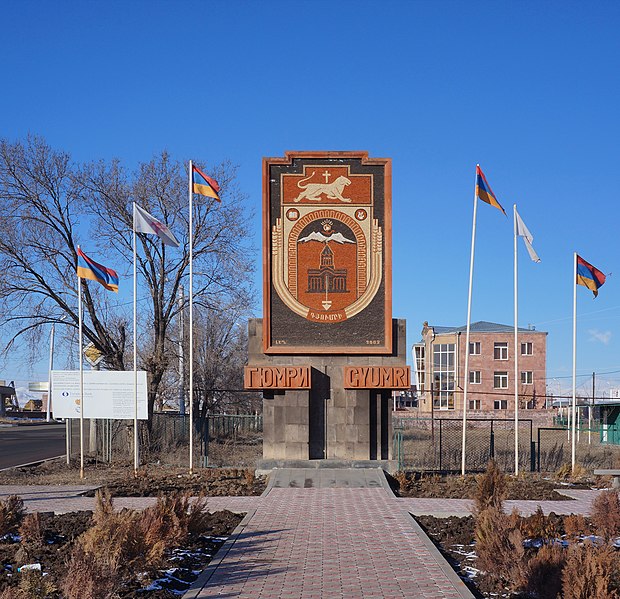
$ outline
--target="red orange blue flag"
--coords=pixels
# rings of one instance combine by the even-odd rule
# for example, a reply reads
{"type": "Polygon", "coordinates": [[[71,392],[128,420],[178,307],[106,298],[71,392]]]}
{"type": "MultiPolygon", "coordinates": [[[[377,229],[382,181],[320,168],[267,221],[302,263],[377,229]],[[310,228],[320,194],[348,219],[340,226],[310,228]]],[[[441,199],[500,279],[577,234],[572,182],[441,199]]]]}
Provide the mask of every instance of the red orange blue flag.
{"type": "Polygon", "coordinates": [[[598,289],[606,282],[606,275],[578,255],[577,256],[576,284],[584,286],[591,290],[596,298],[598,294],[598,289]]]}
{"type": "Polygon", "coordinates": [[[501,210],[506,215],[505,211],[497,199],[486,179],[486,178],[478,164],[476,167],[476,196],[481,200],[501,210]]]}
{"type": "Polygon", "coordinates": [[[219,195],[220,187],[217,181],[203,173],[199,168],[192,164],[192,188],[194,193],[213,198],[219,202],[221,202],[219,195]]]}
{"type": "Polygon", "coordinates": [[[78,246],[77,251],[78,256],[77,277],[97,281],[108,290],[113,291],[118,293],[119,278],[115,271],[96,262],[84,254],[78,246]]]}

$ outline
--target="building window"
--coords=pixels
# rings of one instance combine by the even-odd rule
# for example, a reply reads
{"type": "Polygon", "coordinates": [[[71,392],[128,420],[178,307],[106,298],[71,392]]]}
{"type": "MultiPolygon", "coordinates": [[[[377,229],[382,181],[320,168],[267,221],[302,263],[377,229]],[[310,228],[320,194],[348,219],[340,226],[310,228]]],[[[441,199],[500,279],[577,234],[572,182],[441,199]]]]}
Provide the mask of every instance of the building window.
{"type": "Polygon", "coordinates": [[[434,409],[445,410],[453,410],[455,406],[454,403],[455,379],[455,344],[433,344],[433,405],[434,409]]]}
{"type": "Polygon", "coordinates": [[[424,392],[425,388],[425,347],[422,345],[418,346],[414,346],[415,356],[416,363],[415,364],[417,375],[417,381],[416,381],[418,385],[417,392],[420,393],[424,392]]]}
{"type": "Polygon", "coordinates": [[[499,372],[495,371],[494,374],[494,389],[508,389],[508,375],[507,371],[503,371],[499,372]]]}
{"type": "Polygon", "coordinates": [[[531,371],[522,371],[521,374],[521,383],[525,385],[532,385],[533,383],[533,372],[531,371]]]}
{"type": "Polygon", "coordinates": [[[470,410],[480,410],[481,408],[481,400],[477,399],[479,400],[470,400],[468,401],[470,410]]]}
{"type": "Polygon", "coordinates": [[[494,345],[494,360],[508,360],[508,342],[495,342],[494,345]]]}
{"type": "Polygon", "coordinates": [[[494,409],[497,410],[506,410],[507,408],[507,400],[499,399],[495,399],[494,402],[494,409]]]}
{"type": "Polygon", "coordinates": [[[521,343],[521,355],[525,355],[529,356],[533,355],[533,343],[531,342],[525,342],[521,343]]]}
{"type": "Polygon", "coordinates": [[[480,384],[481,382],[481,371],[470,371],[469,374],[469,383],[474,384],[480,384]]]}
{"type": "Polygon", "coordinates": [[[470,342],[469,345],[469,354],[472,355],[480,355],[481,353],[481,346],[480,342],[470,342]]]}

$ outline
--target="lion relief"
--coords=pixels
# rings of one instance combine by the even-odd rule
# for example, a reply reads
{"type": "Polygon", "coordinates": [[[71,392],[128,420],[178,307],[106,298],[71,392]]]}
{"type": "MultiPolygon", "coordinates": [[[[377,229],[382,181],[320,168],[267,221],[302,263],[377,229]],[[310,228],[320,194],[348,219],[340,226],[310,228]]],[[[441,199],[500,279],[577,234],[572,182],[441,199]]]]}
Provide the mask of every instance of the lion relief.
{"type": "Polygon", "coordinates": [[[304,185],[303,182],[312,177],[315,173],[314,171],[310,176],[298,182],[297,185],[302,191],[293,201],[298,202],[304,199],[312,201],[320,201],[323,194],[329,199],[337,199],[343,202],[351,203],[351,199],[343,197],[342,193],[345,187],[352,183],[346,176],[339,176],[335,181],[328,183],[309,183],[304,185]]]}

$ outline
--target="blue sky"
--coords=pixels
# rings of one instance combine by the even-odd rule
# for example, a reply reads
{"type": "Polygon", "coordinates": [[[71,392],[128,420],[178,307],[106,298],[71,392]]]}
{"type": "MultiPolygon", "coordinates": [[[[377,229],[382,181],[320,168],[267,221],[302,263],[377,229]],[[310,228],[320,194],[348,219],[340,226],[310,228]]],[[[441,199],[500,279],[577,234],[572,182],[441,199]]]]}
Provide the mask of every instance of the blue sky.
{"type": "MultiPolygon", "coordinates": [[[[548,379],[571,376],[573,250],[611,276],[595,301],[588,289],[578,288],[578,373],[598,372],[608,385],[620,385],[620,256],[618,250],[620,58],[620,4],[616,2],[394,2],[386,1],[226,2],[3,2],[0,47],[3,59],[3,84],[0,96],[0,136],[15,140],[34,132],[80,160],[119,157],[130,167],[165,148],[178,158],[216,162],[228,158],[240,166],[239,180],[258,216],[261,206],[261,159],[291,150],[368,150],[371,156],[393,158],[393,316],[407,318],[410,344],[418,339],[423,321],[441,325],[465,324],[475,163],[479,162],[498,198],[510,215],[513,202],[533,234],[542,263],[534,265],[520,246],[520,323],[548,331],[548,379]]],[[[479,207],[472,319],[512,324],[512,221],[483,203],[479,207]]],[[[0,379],[45,378],[47,349],[42,347],[42,366],[29,373],[23,365],[8,364],[0,379]]],[[[260,246],[260,221],[255,218],[255,245],[260,246]]],[[[261,280],[261,255],[257,253],[257,288],[261,280]]]]}

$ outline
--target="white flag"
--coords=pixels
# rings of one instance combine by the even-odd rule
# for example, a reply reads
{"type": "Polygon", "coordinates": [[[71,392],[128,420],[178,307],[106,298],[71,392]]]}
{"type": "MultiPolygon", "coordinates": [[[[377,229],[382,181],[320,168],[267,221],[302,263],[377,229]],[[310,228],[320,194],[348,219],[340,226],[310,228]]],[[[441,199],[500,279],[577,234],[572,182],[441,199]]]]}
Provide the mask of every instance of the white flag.
{"type": "Polygon", "coordinates": [[[156,219],[146,211],[134,203],[134,231],[139,232],[156,235],[165,243],[163,244],[179,248],[180,244],[167,226],[163,223],[156,219]]]}
{"type": "Polygon", "coordinates": [[[522,237],[528,252],[532,260],[537,263],[541,261],[534,249],[532,245],[533,241],[533,237],[518,213],[515,209],[515,211],[517,222],[517,235],[522,237]]]}

